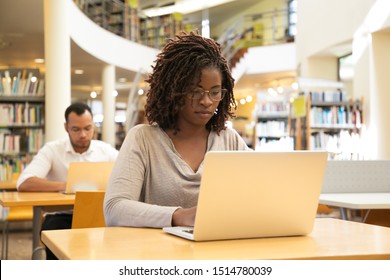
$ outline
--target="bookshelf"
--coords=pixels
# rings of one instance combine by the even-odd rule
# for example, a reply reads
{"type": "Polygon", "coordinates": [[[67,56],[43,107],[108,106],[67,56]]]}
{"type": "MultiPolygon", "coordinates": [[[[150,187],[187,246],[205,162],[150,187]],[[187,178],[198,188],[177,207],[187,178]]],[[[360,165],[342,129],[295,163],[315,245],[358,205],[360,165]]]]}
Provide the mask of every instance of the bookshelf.
{"type": "Polygon", "coordinates": [[[290,122],[289,119],[289,109],[288,96],[285,95],[271,96],[267,93],[257,93],[257,102],[255,107],[253,119],[255,120],[256,124],[255,123],[254,144],[255,150],[293,150],[293,145],[292,139],[288,134],[290,122]]]}
{"type": "Polygon", "coordinates": [[[130,0],[126,1],[122,0],[74,0],[75,4],[94,22],[103,28],[117,35],[136,42],[139,42],[139,15],[138,0],[130,0]]]}
{"type": "Polygon", "coordinates": [[[307,108],[309,115],[307,119],[307,136],[308,149],[315,150],[324,150],[326,149],[331,152],[337,153],[340,148],[341,143],[343,137],[354,134],[358,135],[362,124],[362,100],[318,101],[314,101],[311,93],[307,97],[307,108]]]}
{"type": "Polygon", "coordinates": [[[44,105],[45,101],[44,92],[44,80],[40,76],[39,69],[2,69],[0,72],[0,166],[0,181],[9,181],[13,173],[20,173],[33,156],[40,148],[44,142],[44,105]]]}
{"type": "Polygon", "coordinates": [[[341,83],[336,82],[328,84],[323,84],[319,87],[309,86],[301,87],[300,97],[304,100],[304,107],[305,115],[293,118],[292,125],[296,128],[291,130],[296,140],[296,149],[317,150],[327,150],[333,159],[359,159],[359,154],[361,129],[363,125],[363,99],[359,99],[355,100],[348,97],[341,83]]]}
{"type": "Polygon", "coordinates": [[[172,14],[154,17],[148,17],[140,19],[140,37],[141,43],[147,46],[160,49],[166,44],[166,38],[173,38],[175,34],[179,33],[180,31],[184,30],[184,27],[182,18],[182,14],[178,13],[174,13],[172,14]]]}

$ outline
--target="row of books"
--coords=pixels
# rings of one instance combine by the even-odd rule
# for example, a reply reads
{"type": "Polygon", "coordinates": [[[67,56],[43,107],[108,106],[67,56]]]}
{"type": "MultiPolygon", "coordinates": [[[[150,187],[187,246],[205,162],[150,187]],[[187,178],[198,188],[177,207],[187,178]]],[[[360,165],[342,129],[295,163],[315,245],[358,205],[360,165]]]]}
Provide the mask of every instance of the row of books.
{"type": "Polygon", "coordinates": [[[258,151],[278,151],[276,152],[285,151],[293,151],[294,149],[294,141],[293,137],[283,137],[279,139],[258,138],[256,139],[255,150],[258,151]]]}
{"type": "Polygon", "coordinates": [[[341,106],[333,106],[329,108],[317,107],[312,107],[310,110],[310,122],[312,127],[326,125],[343,126],[358,127],[361,123],[361,114],[359,110],[354,109],[352,110],[347,107],[341,106]]]}
{"type": "Polygon", "coordinates": [[[260,117],[264,115],[266,116],[270,115],[276,115],[288,117],[289,107],[288,103],[284,102],[267,102],[265,103],[258,103],[256,104],[256,108],[257,116],[260,117]]]}
{"type": "Polygon", "coordinates": [[[43,113],[44,109],[43,104],[35,104],[27,102],[23,103],[0,103],[0,126],[17,125],[43,125],[44,119],[44,115],[43,113]]]}
{"type": "Polygon", "coordinates": [[[286,122],[282,121],[269,121],[265,122],[260,122],[256,124],[256,133],[257,137],[282,137],[287,135],[287,127],[286,122]]]}
{"type": "Polygon", "coordinates": [[[12,170],[12,166],[9,164],[4,164],[0,163],[0,181],[11,181],[12,179],[12,174],[13,174],[12,170]]]}
{"type": "Polygon", "coordinates": [[[15,154],[20,153],[20,143],[21,135],[13,134],[8,134],[0,133],[0,153],[9,154],[15,154]]]}
{"type": "Polygon", "coordinates": [[[140,23],[139,24],[138,7],[138,0],[117,1],[109,0],[102,0],[86,1],[74,0],[77,6],[93,21],[100,26],[113,33],[136,42],[139,42],[139,35],[138,31],[140,23]]]}
{"type": "Polygon", "coordinates": [[[0,95],[9,96],[44,96],[44,83],[45,85],[44,79],[40,79],[33,74],[32,70],[27,73],[27,69],[18,71],[14,76],[12,76],[10,70],[0,71],[0,95]]]}
{"type": "Polygon", "coordinates": [[[0,181],[11,181],[12,179],[12,174],[16,173],[20,173],[24,170],[26,166],[29,161],[26,157],[18,157],[20,158],[15,158],[9,159],[5,158],[0,160],[0,181]]]}
{"type": "Polygon", "coordinates": [[[347,93],[340,90],[336,90],[338,91],[313,91],[309,92],[310,98],[313,103],[316,102],[347,102],[347,93]]]}
{"type": "Polygon", "coordinates": [[[350,132],[347,130],[341,130],[340,133],[332,134],[326,133],[322,131],[316,134],[311,135],[310,140],[310,150],[325,150],[333,154],[332,159],[349,160],[355,158],[359,158],[359,154],[363,154],[362,153],[364,149],[362,140],[359,134],[354,132],[350,132]]]}
{"type": "Polygon", "coordinates": [[[165,39],[173,36],[181,30],[183,29],[182,16],[180,13],[176,13],[172,14],[163,16],[144,19],[140,20],[140,35],[141,43],[145,45],[156,48],[162,48],[166,43],[165,39]]]}
{"type": "Polygon", "coordinates": [[[17,133],[6,130],[0,131],[0,153],[6,155],[4,154],[11,155],[18,154],[22,152],[27,153],[36,153],[42,146],[44,142],[44,136],[43,129],[26,129],[17,133]]]}
{"type": "Polygon", "coordinates": [[[162,16],[143,19],[140,21],[140,25],[141,29],[151,29],[158,28],[164,26],[170,25],[174,25],[178,27],[181,27],[182,23],[182,15],[178,13],[174,14],[166,15],[162,16]]]}

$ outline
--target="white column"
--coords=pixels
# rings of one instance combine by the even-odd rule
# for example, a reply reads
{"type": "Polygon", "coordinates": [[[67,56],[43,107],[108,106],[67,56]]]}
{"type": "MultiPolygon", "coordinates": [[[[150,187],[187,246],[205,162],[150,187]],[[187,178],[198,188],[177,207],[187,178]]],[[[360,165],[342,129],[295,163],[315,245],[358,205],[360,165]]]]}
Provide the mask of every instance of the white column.
{"type": "Polygon", "coordinates": [[[45,77],[45,142],[65,137],[68,137],[63,125],[65,121],[64,116],[65,109],[71,104],[70,55],[70,39],[68,21],[68,1],[60,1],[44,0],[44,36],[45,58],[45,66],[46,70],[45,77]]]}
{"type": "Polygon", "coordinates": [[[115,89],[115,65],[105,65],[103,69],[102,75],[103,93],[102,91],[103,111],[103,115],[104,115],[102,127],[102,140],[110,144],[115,148],[115,98],[112,93],[115,89]]]}
{"type": "Polygon", "coordinates": [[[389,51],[390,39],[390,35],[378,32],[372,34],[370,73],[370,91],[369,110],[369,117],[370,121],[369,126],[369,131],[373,137],[370,145],[375,148],[373,157],[376,159],[390,159],[390,112],[389,108],[390,102],[390,96],[389,92],[390,84],[390,80],[388,74],[388,68],[390,64],[390,55],[389,51]]]}

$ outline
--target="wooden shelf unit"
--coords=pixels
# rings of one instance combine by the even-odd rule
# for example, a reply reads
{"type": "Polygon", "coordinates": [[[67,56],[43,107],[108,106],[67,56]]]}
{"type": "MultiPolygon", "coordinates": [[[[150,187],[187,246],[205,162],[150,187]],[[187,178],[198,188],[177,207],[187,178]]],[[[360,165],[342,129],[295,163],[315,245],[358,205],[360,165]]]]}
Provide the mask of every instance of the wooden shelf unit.
{"type": "Polygon", "coordinates": [[[312,102],[309,94],[306,99],[307,107],[307,111],[308,115],[306,119],[306,141],[307,145],[306,149],[311,150],[318,150],[316,149],[325,150],[329,140],[327,137],[334,137],[339,138],[342,131],[347,131],[350,133],[360,134],[360,131],[363,120],[362,119],[362,100],[354,100],[334,102],[312,102]]]}
{"type": "Polygon", "coordinates": [[[178,33],[183,30],[184,27],[182,19],[182,15],[179,13],[172,14],[166,15],[156,17],[144,18],[140,20],[140,33],[141,43],[150,47],[160,49],[165,45],[168,38],[172,38],[178,33]]]}
{"type": "Polygon", "coordinates": [[[137,0],[126,1],[122,0],[91,0],[85,1],[75,0],[76,5],[94,22],[103,28],[117,35],[138,43],[140,39],[139,35],[139,9],[137,0]]]}
{"type": "Polygon", "coordinates": [[[296,100],[299,98],[304,101],[297,111],[301,109],[305,113],[297,114],[293,113],[291,119],[291,128],[290,133],[295,139],[295,150],[327,150],[330,154],[330,158],[345,159],[351,159],[359,155],[359,144],[361,132],[363,125],[363,99],[353,99],[348,97],[341,82],[333,81],[310,79],[302,79],[300,86],[300,93],[296,100]]]}
{"type": "Polygon", "coordinates": [[[44,84],[44,79],[40,77],[39,69],[16,69],[4,69],[0,70],[0,181],[9,181],[13,173],[20,173],[27,164],[31,161],[32,157],[42,146],[44,142],[44,113],[45,109],[44,84]]]}
{"type": "MultiPolygon", "coordinates": [[[[253,118],[256,123],[254,131],[254,139],[253,141],[255,150],[266,149],[263,144],[267,144],[270,142],[276,142],[285,139],[289,139],[289,129],[290,125],[289,114],[290,108],[287,96],[282,96],[272,97],[267,94],[259,93],[257,96],[256,107],[253,118]]],[[[281,147],[283,150],[288,149],[288,147],[281,147]]]]}

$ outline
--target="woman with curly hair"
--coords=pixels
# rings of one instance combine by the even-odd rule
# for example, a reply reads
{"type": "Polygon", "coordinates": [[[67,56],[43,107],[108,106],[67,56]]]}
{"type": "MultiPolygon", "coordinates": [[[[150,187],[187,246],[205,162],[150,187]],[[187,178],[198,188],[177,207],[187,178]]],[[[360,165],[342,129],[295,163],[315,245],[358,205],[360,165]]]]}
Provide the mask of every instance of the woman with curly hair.
{"type": "Polygon", "coordinates": [[[111,226],[150,227],[159,228],[167,226],[193,226],[195,218],[200,183],[203,172],[203,162],[206,152],[214,150],[249,150],[244,141],[235,130],[226,127],[226,122],[230,117],[234,117],[231,106],[235,106],[233,91],[234,82],[226,59],[222,56],[219,44],[211,39],[205,38],[194,32],[188,33],[181,32],[175,39],[170,39],[157,58],[152,72],[146,81],[150,84],[145,107],[145,114],[149,124],[136,125],[127,134],[114,167],[106,192],[104,206],[106,225],[111,226]]]}

